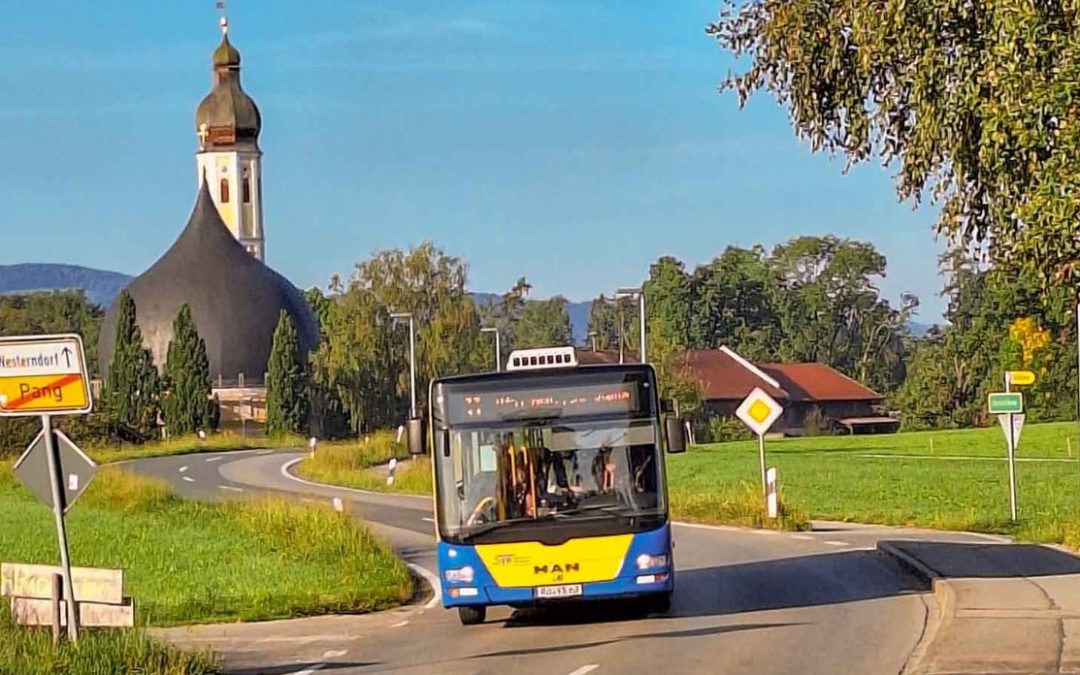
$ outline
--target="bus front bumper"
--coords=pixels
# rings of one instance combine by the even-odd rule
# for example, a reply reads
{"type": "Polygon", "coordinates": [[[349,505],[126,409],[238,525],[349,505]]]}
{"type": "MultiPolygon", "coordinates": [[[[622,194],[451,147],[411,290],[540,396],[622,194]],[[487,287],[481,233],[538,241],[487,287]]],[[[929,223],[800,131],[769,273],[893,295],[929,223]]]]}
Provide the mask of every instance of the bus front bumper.
{"type": "Polygon", "coordinates": [[[495,586],[482,586],[459,584],[450,585],[443,583],[443,606],[449,608],[460,606],[493,605],[525,605],[586,599],[610,599],[645,595],[674,591],[674,576],[669,569],[637,575],[617,578],[610,581],[573,584],[554,588],[570,588],[573,595],[554,596],[544,595],[537,587],[524,587],[506,588],[495,586]],[[576,586],[580,586],[581,593],[576,593],[576,586]]]}

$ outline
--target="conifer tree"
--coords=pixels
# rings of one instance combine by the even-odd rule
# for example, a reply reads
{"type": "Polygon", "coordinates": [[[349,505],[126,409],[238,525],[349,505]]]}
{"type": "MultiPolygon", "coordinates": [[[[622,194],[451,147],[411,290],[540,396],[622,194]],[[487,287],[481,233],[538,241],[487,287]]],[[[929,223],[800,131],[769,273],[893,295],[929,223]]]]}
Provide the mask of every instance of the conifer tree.
{"type": "Polygon", "coordinates": [[[160,389],[160,379],[150,351],[144,347],[141,331],[137,323],[137,311],[135,302],[126,290],[120,294],[113,359],[109,365],[103,397],[106,410],[112,414],[117,423],[128,425],[146,434],[152,433],[157,419],[160,389]]]}
{"type": "Polygon", "coordinates": [[[210,399],[212,386],[205,342],[198,333],[187,304],[183,304],[179,311],[173,325],[173,337],[169,344],[165,370],[168,392],[163,405],[166,428],[169,434],[175,436],[207,428],[210,424],[213,404],[210,399]]]}
{"type": "Polygon", "coordinates": [[[279,436],[291,433],[302,433],[306,431],[309,407],[305,371],[301,361],[299,340],[296,327],[288,313],[282,309],[274,335],[267,371],[267,433],[271,436],[279,436]]]}

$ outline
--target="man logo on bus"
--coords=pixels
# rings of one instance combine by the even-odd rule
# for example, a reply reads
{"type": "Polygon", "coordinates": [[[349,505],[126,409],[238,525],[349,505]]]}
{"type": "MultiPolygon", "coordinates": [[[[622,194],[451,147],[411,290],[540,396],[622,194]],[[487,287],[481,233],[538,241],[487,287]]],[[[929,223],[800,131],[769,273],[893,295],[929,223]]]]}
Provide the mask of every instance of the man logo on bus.
{"type": "Polygon", "coordinates": [[[534,565],[534,575],[549,574],[557,574],[561,575],[564,573],[580,571],[580,563],[566,563],[562,565],[558,564],[548,565],[534,565]]]}

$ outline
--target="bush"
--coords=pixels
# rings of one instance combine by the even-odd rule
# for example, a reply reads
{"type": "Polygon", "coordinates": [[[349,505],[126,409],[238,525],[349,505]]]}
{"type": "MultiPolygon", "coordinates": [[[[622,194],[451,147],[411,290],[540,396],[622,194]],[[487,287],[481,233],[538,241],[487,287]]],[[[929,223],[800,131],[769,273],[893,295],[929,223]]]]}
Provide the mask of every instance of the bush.
{"type": "Polygon", "coordinates": [[[723,416],[710,418],[708,422],[708,428],[709,442],[716,443],[749,440],[753,438],[753,434],[742,421],[736,418],[723,416]]]}

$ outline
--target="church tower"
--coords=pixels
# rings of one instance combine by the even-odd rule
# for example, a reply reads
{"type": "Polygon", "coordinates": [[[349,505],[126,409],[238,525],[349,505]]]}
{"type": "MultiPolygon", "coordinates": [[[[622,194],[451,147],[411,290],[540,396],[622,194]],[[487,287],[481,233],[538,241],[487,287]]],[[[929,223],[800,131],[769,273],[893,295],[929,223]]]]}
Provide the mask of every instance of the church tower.
{"type": "Polygon", "coordinates": [[[209,192],[226,226],[250,254],[260,261],[265,259],[261,167],[262,153],[257,143],[261,128],[261,117],[256,103],[242,90],[240,82],[240,53],[229,41],[227,18],[221,17],[222,41],[213,54],[213,88],[200,104],[196,113],[196,130],[199,148],[197,155],[197,177],[200,189],[204,180],[209,183],[209,192]]]}

